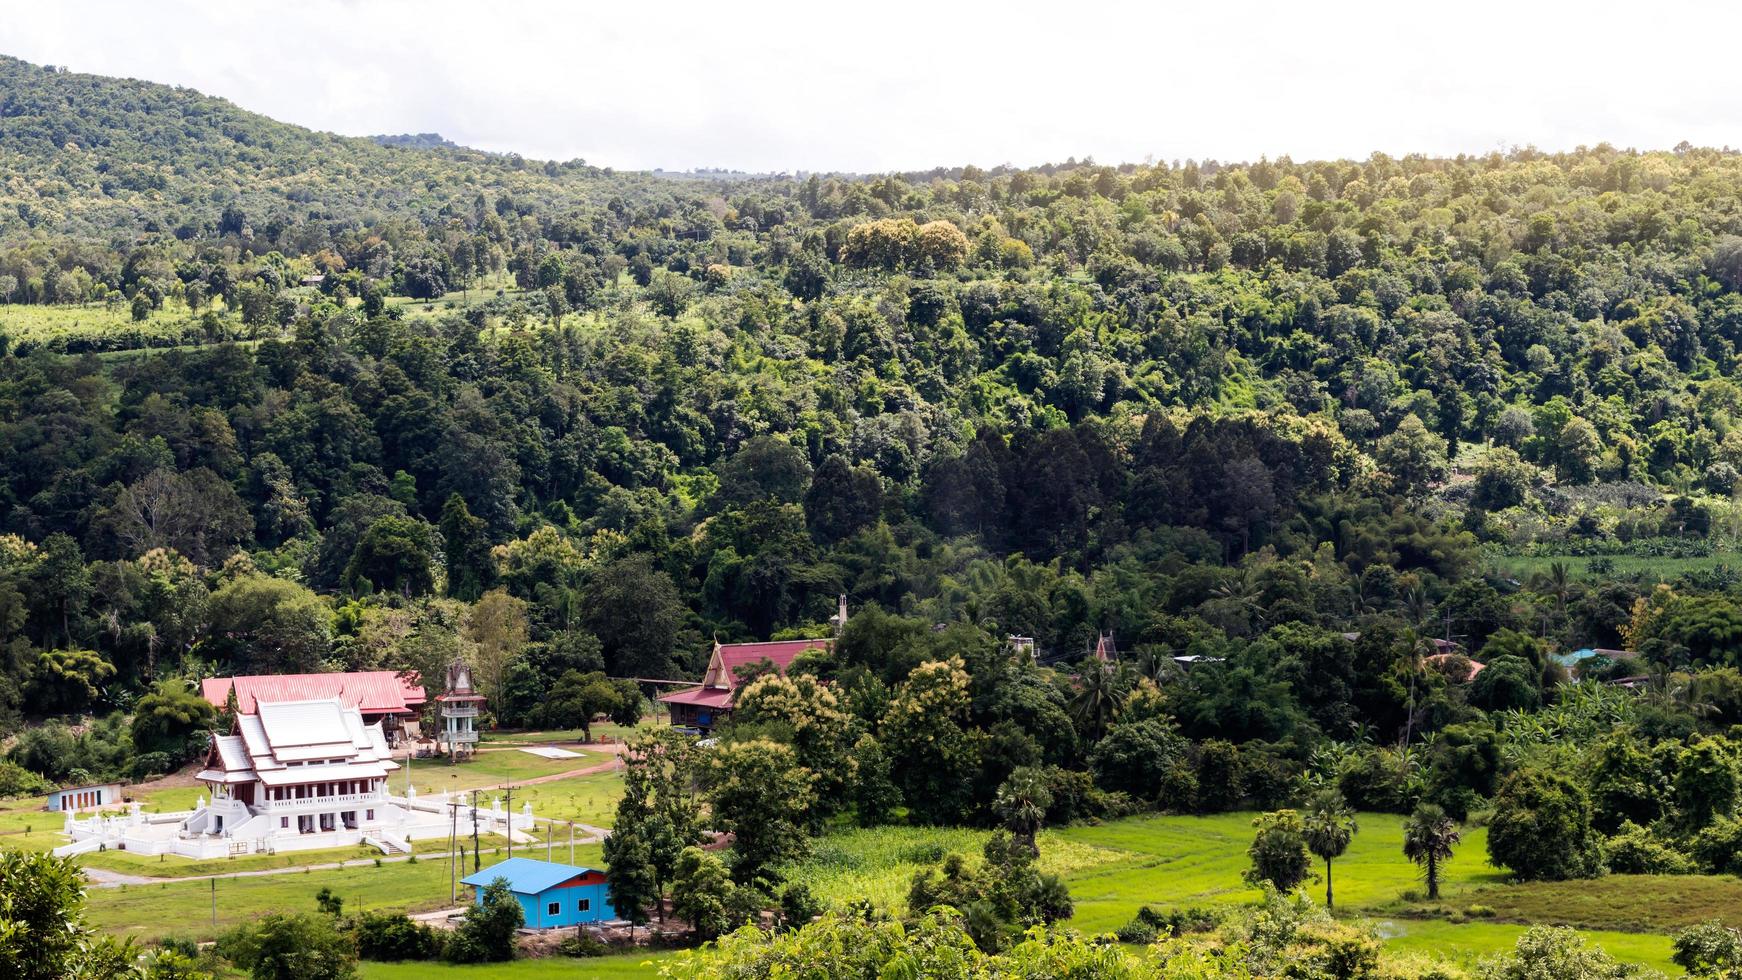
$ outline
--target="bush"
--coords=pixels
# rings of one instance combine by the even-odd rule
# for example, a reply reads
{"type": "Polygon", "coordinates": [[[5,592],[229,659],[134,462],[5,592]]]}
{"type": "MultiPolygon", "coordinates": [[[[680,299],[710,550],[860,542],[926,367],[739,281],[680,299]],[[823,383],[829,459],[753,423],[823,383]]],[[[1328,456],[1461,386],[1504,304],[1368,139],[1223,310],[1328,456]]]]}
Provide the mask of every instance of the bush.
{"type": "Polygon", "coordinates": [[[169,755],[164,752],[148,752],[134,758],[128,768],[129,775],[136,781],[143,781],[169,773],[175,768],[169,755]]]}
{"type": "Polygon", "coordinates": [[[1663,875],[1689,874],[1695,870],[1693,862],[1678,849],[1665,843],[1648,829],[1629,821],[1623,823],[1618,833],[1606,841],[1605,850],[1611,872],[1623,874],[1663,875]]]}
{"type": "Polygon", "coordinates": [[[467,908],[463,922],[446,940],[442,953],[443,959],[455,963],[499,962],[512,959],[515,952],[515,934],[524,921],[522,909],[510,890],[506,878],[497,878],[485,887],[479,902],[467,908]]]}
{"type": "Polygon", "coordinates": [[[1249,884],[1269,883],[1282,892],[1291,891],[1306,879],[1311,870],[1311,859],[1305,842],[1303,825],[1299,814],[1293,810],[1285,809],[1258,816],[1252,823],[1258,831],[1248,851],[1252,863],[1244,877],[1249,884]]]}
{"type": "Polygon", "coordinates": [[[1563,880],[1592,877],[1604,872],[1598,838],[1592,827],[1592,809],[1584,788],[1568,776],[1540,769],[1524,769],[1507,776],[1496,796],[1487,844],[1491,860],[1523,880],[1563,880]]]}
{"type": "Polygon", "coordinates": [[[1742,975],[1742,932],[1714,920],[1682,930],[1674,935],[1672,960],[1692,977],[1730,978],[1742,975]]]}
{"type": "Polygon", "coordinates": [[[1702,830],[1694,839],[1691,852],[1701,870],[1711,874],[1742,874],[1742,820],[1730,818],[1719,820],[1702,830]]]}
{"type": "Polygon", "coordinates": [[[11,761],[0,761],[0,799],[7,799],[43,795],[54,790],[56,785],[41,776],[11,761]]]}
{"type": "Polygon", "coordinates": [[[1116,936],[1120,943],[1140,945],[1148,945],[1155,942],[1158,937],[1158,931],[1154,926],[1142,921],[1140,917],[1131,921],[1117,931],[1116,936]]]}
{"type": "Polygon", "coordinates": [[[1126,928],[1147,929],[1152,936],[1178,937],[1190,933],[1208,932],[1218,927],[1223,922],[1224,914],[1214,909],[1193,906],[1184,908],[1161,909],[1154,906],[1143,906],[1126,928]]]}
{"type": "Polygon", "coordinates": [[[442,953],[442,938],[434,929],[411,920],[408,916],[398,913],[365,913],[355,921],[352,929],[360,958],[377,961],[423,961],[437,959],[442,953]]]}
{"type": "Polygon", "coordinates": [[[350,936],[340,932],[330,916],[305,914],[287,915],[274,913],[255,923],[243,924],[218,940],[219,951],[237,965],[247,970],[254,980],[348,980],[356,976],[357,949],[350,936]]]}
{"type": "Polygon", "coordinates": [[[603,956],[611,953],[611,946],[590,933],[583,930],[562,940],[556,949],[559,955],[576,958],[587,958],[603,956]]]}

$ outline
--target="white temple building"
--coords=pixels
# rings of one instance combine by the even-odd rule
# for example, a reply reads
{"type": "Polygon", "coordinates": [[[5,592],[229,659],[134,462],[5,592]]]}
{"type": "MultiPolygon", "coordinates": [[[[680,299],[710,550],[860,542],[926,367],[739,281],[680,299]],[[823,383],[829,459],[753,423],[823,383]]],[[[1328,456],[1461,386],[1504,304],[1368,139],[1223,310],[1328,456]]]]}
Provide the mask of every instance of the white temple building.
{"type": "MultiPolygon", "coordinates": [[[[213,735],[205,764],[196,778],[211,789],[210,802],[203,795],[193,812],[145,815],[136,803],[125,816],[97,814],[81,822],[69,813],[65,829],[73,842],[55,850],[57,854],[76,854],[111,847],[151,854],[171,853],[196,858],[370,844],[386,854],[409,853],[412,839],[447,835],[455,818],[446,799],[419,800],[413,788],[406,787],[404,796],[390,795],[390,775],[402,768],[390,751],[380,722],[365,725],[359,708],[336,698],[257,703],[253,713],[237,714],[234,735],[213,735]]],[[[499,834],[512,829],[516,842],[527,840],[534,820],[529,805],[511,818],[494,802],[490,810],[478,809],[479,828],[499,834]]],[[[469,830],[472,820],[471,806],[461,805],[457,817],[469,830]]]]}

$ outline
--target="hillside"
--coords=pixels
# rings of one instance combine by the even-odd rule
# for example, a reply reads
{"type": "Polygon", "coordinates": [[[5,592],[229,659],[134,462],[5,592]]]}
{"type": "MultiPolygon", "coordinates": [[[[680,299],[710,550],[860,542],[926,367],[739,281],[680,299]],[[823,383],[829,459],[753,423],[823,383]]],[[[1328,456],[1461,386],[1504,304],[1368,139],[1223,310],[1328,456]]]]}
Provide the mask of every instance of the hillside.
{"type": "Polygon", "coordinates": [[[50,69],[0,55],[0,166],[10,179],[0,193],[0,243],[59,236],[134,242],[164,238],[197,239],[220,229],[222,207],[234,202],[246,213],[293,224],[304,221],[344,225],[389,214],[436,222],[445,209],[469,205],[479,191],[527,195],[542,207],[567,208],[587,199],[599,173],[577,163],[549,167],[438,142],[347,138],[280,123],[189,89],[50,69]]]}
{"type": "MultiPolygon", "coordinates": [[[[626,794],[613,829],[705,795],[739,883],[801,855],[825,826],[1036,828],[1166,811],[1180,817],[1264,810],[1283,878],[1318,866],[1293,839],[1296,807],[1412,815],[1429,851],[1470,820],[1505,876],[1555,881],[1626,872],[1626,895],[1577,923],[1682,926],[1619,906],[1674,898],[1742,868],[1742,387],[1742,154],[1694,147],[1350,160],[1158,163],[791,178],[620,173],[438,146],[386,146],[287,127],[193,92],[6,63],[0,119],[0,713],[11,787],[159,774],[203,753],[210,713],[185,690],[191,677],[346,669],[416,670],[431,683],[456,656],[473,663],[494,726],[562,731],[644,707],[621,678],[694,679],[719,641],[833,636],[836,644],[752,681],[704,759],[686,736],[669,735],[658,790],[626,794]]],[[[1001,836],[984,853],[1010,874],[955,870],[915,886],[947,905],[996,884],[1005,903],[976,912],[974,944],[993,947],[1071,900],[1001,836]]],[[[1497,871],[1489,943],[1563,893],[1503,889],[1497,871]]],[[[1371,908],[1456,921],[1484,913],[1374,894],[1371,908]]],[[[1228,835],[1211,891],[1233,888],[1244,845],[1228,835]]],[[[893,863],[931,866],[944,854],[920,847],[893,863]]]]}

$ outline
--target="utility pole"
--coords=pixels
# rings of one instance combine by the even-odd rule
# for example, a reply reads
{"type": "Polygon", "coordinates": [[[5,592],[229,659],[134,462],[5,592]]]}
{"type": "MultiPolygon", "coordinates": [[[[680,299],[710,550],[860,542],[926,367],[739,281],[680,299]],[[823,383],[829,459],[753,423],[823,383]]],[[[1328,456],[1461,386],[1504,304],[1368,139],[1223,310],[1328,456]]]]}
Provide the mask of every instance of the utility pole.
{"type": "Polygon", "coordinates": [[[512,848],[513,844],[512,837],[513,830],[512,825],[513,812],[512,801],[512,783],[506,785],[506,803],[505,834],[507,838],[507,856],[509,860],[513,858],[512,848]]]}
{"type": "Polygon", "coordinates": [[[569,863],[572,867],[574,863],[574,823],[571,819],[568,823],[569,837],[569,863]]]}
{"type": "Polygon", "coordinates": [[[471,808],[474,864],[474,873],[481,869],[481,856],[479,852],[479,835],[477,809],[477,790],[473,789],[472,794],[472,804],[471,808]]]}
{"type": "Polygon", "coordinates": [[[450,905],[457,899],[457,879],[458,857],[456,849],[458,843],[457,836],[457,811],[458,803],[450,800],[450,845],[449,849],[450,865],[450,905]]]}
{"type": "Polygon", "coordinates": [[[216,877],[211,879],[211,923],[214,928],[217,923],[217,914],[216,877]]]}

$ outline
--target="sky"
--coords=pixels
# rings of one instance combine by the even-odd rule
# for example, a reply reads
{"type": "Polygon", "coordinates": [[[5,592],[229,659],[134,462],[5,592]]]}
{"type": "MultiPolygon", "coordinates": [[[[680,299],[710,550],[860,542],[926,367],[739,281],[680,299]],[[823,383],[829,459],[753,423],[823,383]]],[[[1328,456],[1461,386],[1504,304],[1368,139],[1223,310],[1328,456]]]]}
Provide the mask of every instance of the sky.
{"type": "Polygon", "coordinates": [[[1742,5],[1723,3],[1383,2],[1179,2],[877,0],[871,3],[510,0],[0,0],[0,52],[34,62],[191,87],[281,120],[348,135],[429,131],[480,149],[624,168],[879,172],[971,164],[1025,166],[1074,158],[1110,163],[1187,159],[1364,158],[1371,153],[1482,153],[1530,144],[1549,151],[1606,142],[1623,147],[1742,146],[1742,87],[1733,82],[1731,43],[1742,23],[1742,5]]]}

